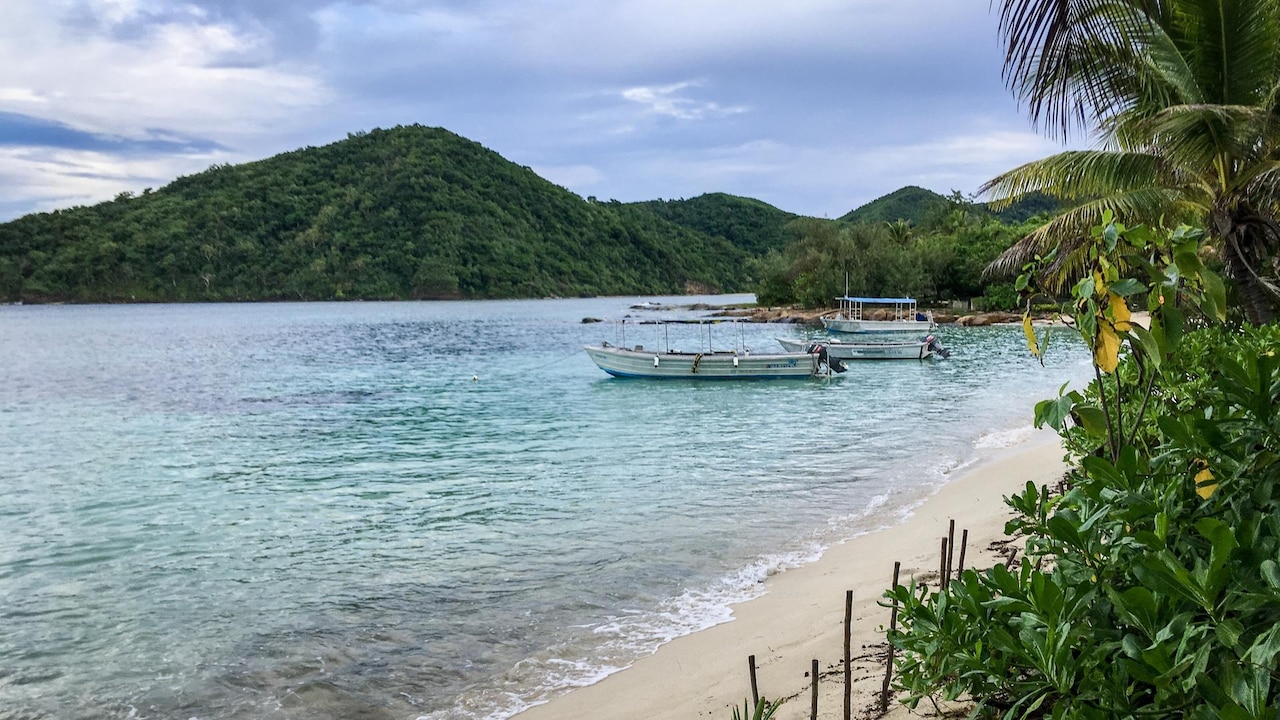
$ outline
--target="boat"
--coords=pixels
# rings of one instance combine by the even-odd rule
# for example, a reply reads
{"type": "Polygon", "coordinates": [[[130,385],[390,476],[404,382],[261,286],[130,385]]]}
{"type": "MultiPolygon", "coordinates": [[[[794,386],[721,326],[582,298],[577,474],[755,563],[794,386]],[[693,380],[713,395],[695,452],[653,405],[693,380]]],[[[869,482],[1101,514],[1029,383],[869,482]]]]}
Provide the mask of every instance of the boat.
{"type": "Polygon", "coordinates": [[[932,312],[919,310],[915,298],[851,297],[847,295],[836,299],[840,308],[833,313],[819,317],[826,330],[847,333],[900,332],[926,333],[936,328],[932,312]],[[867,309],[868,305],[883,307],[867,309]]]}
{"type": "Polygon", "coordinates": [[[918,341],[849,342],[836,340],[814,339],[776,338],[780,345],[789,352],[811,354],[825,349],[828,357],[834,361],[865,360],[923,360],[936,355],[945,358],[950,354],[937,340],[932,334],[918,341]]]}
{"type": "Polygon", "coordinates": [[[707,325],[707,350],[698,352],[673,350],[668,339],[665,343],[666,349],[646,349],[642,344],[629,347],[602,342],[597,345],[587,345],[583,348],[599,368],[614,377],[627,378],[707,380],[754,379],[774,379],[824,377],[846,370],[842,362],[829,360],[825,347],[815,348],[813,352],[753,353],[743,345],[731,350],[714,350],[711,346],[710,324],[732,321],[719,320],[675,320],[644,323],[664,325],[664,339],[669,338],[665,330],[667,325],[694,324],[707,325]]]}

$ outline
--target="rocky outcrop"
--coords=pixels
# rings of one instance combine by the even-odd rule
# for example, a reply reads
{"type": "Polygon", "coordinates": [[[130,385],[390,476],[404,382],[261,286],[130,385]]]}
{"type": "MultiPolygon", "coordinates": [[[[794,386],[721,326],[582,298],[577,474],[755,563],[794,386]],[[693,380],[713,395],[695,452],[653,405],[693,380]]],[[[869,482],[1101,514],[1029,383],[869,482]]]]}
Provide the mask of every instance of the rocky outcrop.
{"type": "Polygon", "coordinates": [[[972,315],[966,315],[959,318],[955,321],[956,325],[971,327],[987,326],[1000,323],[1020,322],[1022,318],[1020,314],[1005,312],[993,312],[989,313],[980,313],[972,315]]]}

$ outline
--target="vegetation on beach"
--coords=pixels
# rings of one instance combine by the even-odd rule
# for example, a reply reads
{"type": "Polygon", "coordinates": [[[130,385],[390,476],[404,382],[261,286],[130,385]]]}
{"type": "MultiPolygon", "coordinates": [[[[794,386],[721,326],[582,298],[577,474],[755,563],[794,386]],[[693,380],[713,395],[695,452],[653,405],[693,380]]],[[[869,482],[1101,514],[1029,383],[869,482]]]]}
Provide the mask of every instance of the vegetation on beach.
{"type": "MultiPolygon", "coordinates": [[[[1080,203],[1026,236],[992,266],[997,271],[1021,270],[1016,286],[1028,308],[1039,295],[1070,294],[1067,314],[1092,353],[1095,379],[1086,390],[1065,392],[1036,406],[1036,421],[1060,432],[1071,464],[1062,495],[1032,484],[1006,500],[1016,514],[1005,530],[1026,543],[1019,566],[967,571],[939,591],[898,586],[888,596],[902,608],[888,640],[903,653],[896,684],[912,706],[926,698],[968,699],[979,717],[1269,719],[1280,713],[1280,340],[1274,318],[1280,223],[1280,3],[1270,0],[1211,2],[1200,0],[1002,0],[1001,27],[1008,44],[1006,76],[1037,117],[1064,133],[1075,123],[1091,124],[1104,140],[1104,149],[1066,152],[1011,170],[988,183],[987,190],[1008,198],[1036,190],[1080,203]],[[1149,328],[1135,322],[1130,306],[1150,312],[1149,328]],[[1221,281],[1209,265],[1221,266],[1234,287],[1221,281]],[[1192,222],[1167,231],[1165,223],[1192,222]]],[[[1028,348],[1039,356],[1048,338],[1025,325],[1028,348]]]]}
{"type": "MultiPolygon", "coordinates": [[[[1025,539],[1025,554],[1018,568],[969,569],[940,592],[898,586],[889,595],[900,605],[899,626],[889,640],[903,652],[897,683],[912,705],[927,697],[973,699],[979,716],[1081,718],[1149,717],[1272,718],[1280,708],[1280,683],[1273,682],[1280,648],[1280,361],[1275,355],[1280,332],[1275,326],[1227,330],[1212,325],[1183,334],[1184,326],[1218,322],[1224,317],[1218,280],[1196,260],[1196,234],[1183,229],[1169,233],[1109,224],[1096,231],[1087,252],[1089,274],[1072,288],[1076,329],[1093,351],[1098,377],[1085,393],[1071,392],[1037,405],[1037,421],[1059,428],[1070,454],[1069,491],[1059,497],[1033,485],[1008,500],[1016,515],[1005,530],[1025,539]],[[1151,315],[1150,330],[1131,322],[1125,297],[1142,302],[1151,315]]],[[[1038,351],[1041,340],[1029,333],[1029,344],[1038,351]]],[[[1036,292],[1033,279],[1026,279],[1028,297],[1036,292]]]]}

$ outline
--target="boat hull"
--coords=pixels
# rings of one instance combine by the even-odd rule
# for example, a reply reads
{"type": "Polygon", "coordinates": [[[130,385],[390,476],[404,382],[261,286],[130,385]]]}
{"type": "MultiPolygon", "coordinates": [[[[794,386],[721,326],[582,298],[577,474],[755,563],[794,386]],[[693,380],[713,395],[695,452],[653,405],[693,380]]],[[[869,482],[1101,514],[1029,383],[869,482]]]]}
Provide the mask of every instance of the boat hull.
{"type": "MultiPolygon", "coordinates": [[[[854,343],[835,341],[821,341],[821,345],[825,347],[830,358],[838,360],[923,360],[932,356],[935,352],[927,339],[922,341],[870,343],[854,343]]],[[[778,338],[778,342],[790,352],[806,352],[815,341],[778,338]]]]}
{"type": "Polygon", "coordinates": [[[705,380],[756,379],[787,379],[806,378],[825,373],[825,366],[820,363],[817,355],[794,353],[739,355],[727,352],[705,353],[671,353],[633,350],[608,346],[584,346],[584,350],[600,369],[613,376],[624,378],[705,380]]]}

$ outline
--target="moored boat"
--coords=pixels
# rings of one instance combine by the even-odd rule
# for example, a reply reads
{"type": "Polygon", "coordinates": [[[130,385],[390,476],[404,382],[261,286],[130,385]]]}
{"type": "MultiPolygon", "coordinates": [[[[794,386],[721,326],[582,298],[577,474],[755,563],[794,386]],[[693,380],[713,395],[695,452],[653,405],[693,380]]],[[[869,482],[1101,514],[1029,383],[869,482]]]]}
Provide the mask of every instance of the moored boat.
{"type": "Polygon", "coordinates": [[[752,353],[743,344],[732,350],[715,350],[711,347],[710,326],[726,321],[661,321],[652,324],[698,324],[707,326],[707,351],[690,352],[671,349],[669,340],[663,350],[647,349],[642,345],[628,347],[602,342],[597,345],[588,345],[583,348],[599,368],[614,377],[660,379],[773,379],[823,377],[844,371],[843,363],[829,360],[825,348],[815,348],[813,352],[752,353]]]}
{"type": "Polygon", "coordinates": [[[789,352],[802,353],[813,353],[825,348],[828,357],[833,360],[923,360],[933,356],[948,357],[949,353],[937,340],[934,336],[930,335],[918,341],[849,342],[823,339],[812,339],[776,338],[780,345],[789,352]]]}
{"type": "Polygon", "coordinates": [[[936,326],[930,311],[920,311],[914,298],[844,297],[836,298],[840,307],[835,313],[819,317],[825,328],[831,331],[849,333],[900,333],[907,332],[919,333],[932,331],[936,326]]]}

